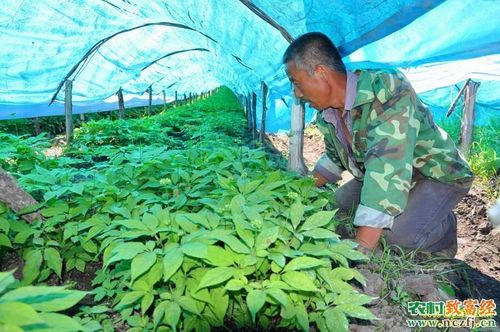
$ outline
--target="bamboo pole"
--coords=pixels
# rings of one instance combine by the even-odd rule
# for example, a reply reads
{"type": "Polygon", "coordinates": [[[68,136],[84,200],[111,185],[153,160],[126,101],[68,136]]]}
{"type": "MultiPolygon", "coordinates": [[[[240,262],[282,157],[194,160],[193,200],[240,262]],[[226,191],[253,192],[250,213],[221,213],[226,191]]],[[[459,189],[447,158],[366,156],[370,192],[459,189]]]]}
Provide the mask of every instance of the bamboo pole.
{"type": "Polygon", "coordinates": [[[122,119],[124,118],[124,100],[122,88],[120,88],[117,93],[118,100],[119,112],[119,118],[122,119]]]}
{"type": "Polygon", "coordinates": [[[292,104],[291,123],[291,127],[289,145],[289,150],[288,169],[292,171],[298,172],[300,174],[307,174],[307,168],[304,162],[303,156],[304,138],[305,112],[303,103],[297,100],[296,101],[292,104]]]}
{"type": "Polygon", "coordinates": [[[151,85],[148,89],[149,94],[148,111],[148,116],[151,116],[152,112],[152,87],[151,85]]]}
{"type": "Polygon", "coordinates": [[[41,118],[37,117],[33,119],[34,129],[35,136],[39,135],[41,132],[40,119],[41,118]]]}
{"type": "Polygon", "coordinates": [[[72,81],[68,79],[65,83],[65,123],[66,139],[66,143],[68,146],[71,142],[73,137],[73,129],[72,106],[72,81]]]}
{"type": "Polygon", "coordinates": [[[464,92],[469,83],[470,83],[471,79],[469,78],[461,89],[453,102],[450,107],[446,114],[446,117],[449,117],[454,110],[457,103],[464,92]]]}
{"type": "Polygon", "coordinates": [[[257,97],[255,93],[253,91],[252,93],[251,112],[251,123],[252,139],[255,140],[256,138],[256,115],[257,101],[257,97]]]}
{"type": "Polygon", "coordinates": [[[266,104],[268,89],[267,85],[262,80],[261,84],[262,94],[262,109],[261,128],[259,138],[262,143],[264,143],[265,139],[266,125],[265,120],[266,118],[267,108],[266,104]]]}
{"type": "Polygon", "coordinates": [[[163,105],[163,111],[165,111],[167,106],[166,98],[166,94],[165,90],[162,90],[164,104],[163,105]]]}
{"type": "Polygon", "coordinates": [[[475,115],[475,103],[477,91],[479,84],[478,82],[470,81],[465,90],[464,109],[462,119],[461,133],[459,138],[460,150],[463,156],[467,159],[470,157],[470,152],[472,143],[475,115]]]}

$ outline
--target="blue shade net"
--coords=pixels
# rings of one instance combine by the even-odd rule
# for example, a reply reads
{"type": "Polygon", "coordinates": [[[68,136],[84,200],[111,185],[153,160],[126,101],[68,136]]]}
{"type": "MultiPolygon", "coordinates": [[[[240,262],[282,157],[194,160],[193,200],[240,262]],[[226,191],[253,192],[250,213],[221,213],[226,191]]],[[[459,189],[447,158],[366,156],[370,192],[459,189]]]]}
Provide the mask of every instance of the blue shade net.
{"type": "MultiPolygon", "coordinates": [[[[398,67],[405,71],[424,101],[437,110],[447,108],[465,80],[471,78],[481,83],[477,98],[481,109],[491,116],[500,108],[499,86],[500,72],[500,0],[433,0],[421,1],[399,0],[376,1],[296,0],[181,0],[79,0],[66,1],[44,0],[4,0],[0,12],[0,119],[5,119],[62,114],[64,107],[64,81],[73,80],[72,92],[75,114],[116,109],[116,93],[121,87],[128,107],[147,103],[146,92],[150,86],[156,103],[162,103],[164,91],[169,102],[174,96],[207,91],[224,84],[243,97],[254,91],[261,106],[261,81],[268,85],[266,129],[271,132],[287,131],[290,126],[291,88],[280,60],[290,40],[308,31],[320,31],[328,35],[339,48],[349,69],[398,67]]],[[[315,112],[307,108],[306,119],[310,120],[315,112]]]]}

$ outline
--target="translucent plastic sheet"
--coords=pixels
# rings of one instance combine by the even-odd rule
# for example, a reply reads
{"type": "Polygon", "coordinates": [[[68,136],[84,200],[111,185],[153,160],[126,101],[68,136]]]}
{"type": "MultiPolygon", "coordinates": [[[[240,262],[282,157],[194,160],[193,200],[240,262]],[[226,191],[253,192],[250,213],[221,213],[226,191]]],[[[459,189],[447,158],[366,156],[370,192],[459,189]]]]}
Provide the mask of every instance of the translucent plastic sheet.
{"type": "MultiPolygon", "coordinates": [[[[64,79],[73,79],[73,100],[81,113],[111,106],[103,102],[122,88],[125,94],[142,94],[151,86],[155,97],[161,97],[163,90],[168,95],[204,92],[220,85],[226,85],[242,96],[254,90],[260,98],[261,80],[269,86],[267,129],[272,132],[289,129],[291,88],[281,64],[281,56],[289,43],[280,31],[267,21],[273,21],[294,37],[308,31],[321,31],[330,36],[342,52],[350,68],[373,67],[412,67],[432,63],[482,57],[500,53],[500,2],[489,0],[430,0],[424,1],[402,0],[371,1],[301,0],[256,0],[251,3],[268,16],[262,18],[240,0],[73,0],[65,1],[45,0],[4,0],[0,12],[0,118],[31,117],[60,112],[64,94],[64,79]],[[47,106],[54,97],[54,106],[47,106]]],[[[486,108],[498,107],[498,96],[493,93],[483,94],[485,89],[479,88],[478,97],[486,108]]],[[[465,79],[445,80],[447,85],[438,85],[432,71],[426,78],[433,90],[456,84],[465,79]]],[[[479,70],[491,76],[480,80],[498,81],[498,66],[484,66],[479,70]]],[[[497,57],[490,63],[499,64],[497,57]]],[[[424,89],[429,96],[430,89],[424,89]]]]}

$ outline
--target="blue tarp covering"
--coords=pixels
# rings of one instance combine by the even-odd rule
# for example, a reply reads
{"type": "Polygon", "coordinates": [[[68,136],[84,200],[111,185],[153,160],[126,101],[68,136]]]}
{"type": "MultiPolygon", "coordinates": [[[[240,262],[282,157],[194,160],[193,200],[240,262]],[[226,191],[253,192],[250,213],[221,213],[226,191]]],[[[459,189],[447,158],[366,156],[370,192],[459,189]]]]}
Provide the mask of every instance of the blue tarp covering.
{"type": "MultiPolygon", "coordinates": [[[[406,71],[409,78],[417,84],[423,100],[440,107],[448,107],[455,87],[470,77],[482,83],[478,91],[478,101],[486,110],[500,109],[499,85],[500,69],[500,0],[431,0],[421,1],[399,0],[356,0],[348,1],[326,0],[260,0],[248,1],[226,0],[76,0],[66,1],[44,0],[3,0],[0,12],[0,118],[29,117],[48,114],[53,109],[46,107],[55,96],[55,103],[64,101],[64,79],[73,79],[73,99],[80,112],[109,109],[109,103],[104,103],[122,87],[125,94],[143,94],[151,85],[155,96],[165,92],[170,96],[192,92],[196,94],[224,84],[243,96],[254,90],[260,97],[261,80],[266,82],[270,89],[267,129],[273,132],[289,128],[290,117],[291,89],[281,62],[281,56],[289,43],[281,32],[249,8],[253,5],[284,29],[293,37],[309,31],[321,31],[330,36],[340,49],[349,68],[384,67],[399,67],[406,71]],[[450,70],[457,61],[472,61],[470,66],[460,66],[450,70]]],[[[62,109],[59,105],[54,107],[54,114],[62,109]]],[[[309,109],[308,118],[314,113],[309,109]]]]}

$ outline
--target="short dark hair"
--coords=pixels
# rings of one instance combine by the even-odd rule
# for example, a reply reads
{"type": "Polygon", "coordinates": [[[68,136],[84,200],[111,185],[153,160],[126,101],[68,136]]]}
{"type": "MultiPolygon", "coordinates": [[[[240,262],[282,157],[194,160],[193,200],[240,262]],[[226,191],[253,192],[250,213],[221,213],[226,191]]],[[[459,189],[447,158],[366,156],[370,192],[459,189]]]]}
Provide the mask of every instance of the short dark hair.
{"type": "Polygon", "coordinates": [[[317,65],[326,65],[338,72],[345,73],[346,69],[338,50],[331,40],[325,35],[319,32],[311,32],[302,35],[293,41],[288,47],[283,56],[283,63],[286,64],[292,61],[298,69],[306,70],[311,75],[317,65]]]}

